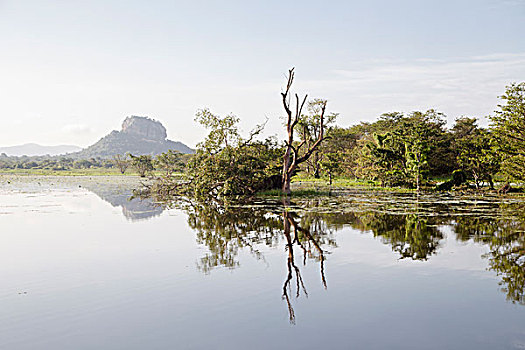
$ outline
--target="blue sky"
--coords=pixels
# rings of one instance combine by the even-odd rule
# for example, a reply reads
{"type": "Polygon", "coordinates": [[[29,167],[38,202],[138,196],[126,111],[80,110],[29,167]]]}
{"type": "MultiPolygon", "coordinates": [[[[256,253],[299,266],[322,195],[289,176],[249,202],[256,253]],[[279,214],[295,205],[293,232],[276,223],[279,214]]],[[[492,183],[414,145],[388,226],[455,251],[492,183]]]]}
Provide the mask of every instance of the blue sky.
{"type": "Polygon", "coordinates": [[[113,129],[118,129],[127,115],[146,115],[159,120],[167,127],[169,137],[194,146],[206,133],[193,120],[196,109],[207,107],[217,114],[233,113],[240,117],[244,130],[269,118],[266,134],[282,134],[280,94],[288,68],[296,66],[296,92],[329,99],[329,110],[340,113],[339,124],[346,126],[362,121],[371,121],[384,112],[436,109],[445,113],[451,121],[462,115],[484,117],[493,111],[505,86],[513,81],[525,81],[525,0],[428,1],[72,1],[48,1],[0,0],[0,116],[3,126],[0,130],[0,146],[25,143],[89,145],[113,129]]]}

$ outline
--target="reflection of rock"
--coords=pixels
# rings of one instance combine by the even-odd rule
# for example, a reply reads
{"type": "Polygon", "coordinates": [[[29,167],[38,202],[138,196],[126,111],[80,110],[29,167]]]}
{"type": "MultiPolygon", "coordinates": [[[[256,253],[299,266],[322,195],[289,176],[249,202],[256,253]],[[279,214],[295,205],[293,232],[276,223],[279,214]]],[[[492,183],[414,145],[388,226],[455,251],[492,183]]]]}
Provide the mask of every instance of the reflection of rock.
{"type": "Polygon", "coordinates": [[[132,189],[128,187],[119,186],[119,184],[107,183],[87,183],[82,186],[101,198],[115,207],[122,207],[123,215],[129,220],[134,221],[148,219],[159,215],[163,212],[163,208],[153,203],[151,199],[132,198],[132,189]]]}
{"type": "Polygon", "coordinates": [[[151,200],[135,198],[132,199],[128,196],[126,201],[121,203],[116,204],[112,202],[109,202],[116,207],[118,205],[122,206],[122,210],[125,217],[133,221],[152,218],[153,217],[158,216],[163,212],[163,208],[159,206],[154,204],[151,200]]]}

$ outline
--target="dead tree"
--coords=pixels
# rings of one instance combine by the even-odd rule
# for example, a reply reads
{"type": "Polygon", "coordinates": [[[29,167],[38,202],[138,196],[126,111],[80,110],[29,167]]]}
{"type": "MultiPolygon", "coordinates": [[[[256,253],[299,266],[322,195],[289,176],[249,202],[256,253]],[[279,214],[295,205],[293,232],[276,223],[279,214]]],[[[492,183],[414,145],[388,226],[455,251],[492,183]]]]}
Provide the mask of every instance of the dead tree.
{"type": "Polygon", "coordinates": [[[307,95],[300,101],[298,94],[295,94],[295,107],[293,112],[292,109],[290,91],[294,77],[294,68],[289,70],[285,92],[281,92],[283,105],[287,115],[286,121],[288,138],[285,145],[285,152],[283,158],[282,181],[282,192],[288,196],[291,192],[291,178],[298,165],[306,161],[318,147],[324,138],[324,117],[326,106],[326,100],[321,107],[321,113],[319,121],[319,133],[317,139],[311,144],[306,147],[308,147],[304,154],[300,155],[299,152],[306,143],[305,138],[299,143],[294,145],[294,129],[298,123],[301,117],[302,111],[307,99],[307,95]]]}

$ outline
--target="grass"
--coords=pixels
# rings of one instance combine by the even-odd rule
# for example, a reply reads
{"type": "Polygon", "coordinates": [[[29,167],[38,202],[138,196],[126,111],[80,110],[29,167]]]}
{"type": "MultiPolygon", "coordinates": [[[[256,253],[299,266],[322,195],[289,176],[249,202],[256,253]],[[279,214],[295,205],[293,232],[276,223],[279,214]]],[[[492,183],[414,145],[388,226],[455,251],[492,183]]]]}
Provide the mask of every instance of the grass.
{"type": "Polygon", "coordinates": [[[407,193],[416,191],[413,189],[397,187],[382,187],[379,182],[371,181],[340,177],[334,178],[331,187],[327,178],[315,178],[298,175],[292,179],[292,184],[300,190],[310,187],[315,187],[317,191],[320,186],[322,191],[328,192],[333,189],[361,189],[407,193]]]}
{"type": "MultiPolygon", "coordinates": [[[[94,168],[90,168],[88,169],[72,169],[64,170],[42,169],[0,169],[0,174],[7,175],[25,175],[32,176],[30,175],[53,176],[129,176],[138,175],[136,172],[127,170],[123,175],[118,169],[94,168]]],[[[164,173],[159,171],[155,171],[152,175],[159,176],[164,173]]]]}
{"type": "MultiPolygon", "coordinates": [[[[291,196],[294,197],[300,197],[321,196],[328,196],[330,193],[330,191],[314,189],[295,189],[294,191],[293,189],[291,196]]],[[[279,197],[285,196],[284,195],[281,189],[274,189],[273,190],[269,190],[263,191],[257,193],[258,196],[279,197]]]]}
{"type": "Polygon", "coordinates": [[[68,176],[84,176],[88,175],[93,176],[121,175],[120,171],[116,169],[95,168],[91,169],[76,169],[64,170],[42,169],[1,169],[0,172],[1,174],[12,175],[37,175],[68,176]]]}
{"type": "MultiPolygon", "coordinates": [[[[381,187],[378,182],[358,180],[349,178],[334,178],[331,186],[327,178],[319,178],[307,177],[299,175],[294,177],[292,180],[292,197],[326,196],[330,195],[333,190],[343,190],[356,189],[404,193],[410,193],[415,192],[415,189],[411,189],[398,187],[381,187]]],[[[280,197],[284,195],[280,189],[274,189],[260,192],[256,195],[263,196],[280,197]]]]}
{"type": "MultiPolygon", "coordinates": [[[[330,187],[328,178],[317,178],[305,176],[305,174],[298,174],[292,178],[292,195],[297,197],[301,196],[305,197],[310,196],[320,196],[329,195],[331,191],[336,190],[357,189],[403,193],[410,193],[415,192],[415,189],[396,187],[382,187],[379,182],[340,177],[333,177],[333,183],[330,187]]],[[[115,168],[91,168],[87,169],[74,169],[64,170],[42,169],[0,169],[0,175],[40,176],[138,176],[136,172],[128,169],[125,174],[121,174],[119,170],[115,168]]],[[[276,190],[263,191],[257,194],[263,196],[282,196],[281,190],[276,190]]],[[[523,187],[517,186],[521,191],[513,194],[515,196],[525,196],[523,187]]],[[[442,178],[433,178],[429,182],[439,182],[449,179],[444,177],[442,178]]],[[[152,175],[157,176],[163,175],[162,171],[155,171],[152,175]]],[[[432,190],[434,186],[432,185],[422,190],[432,190]]],[[[174,174],[174,176],[180,176],[184,174],[174,174]]]]}

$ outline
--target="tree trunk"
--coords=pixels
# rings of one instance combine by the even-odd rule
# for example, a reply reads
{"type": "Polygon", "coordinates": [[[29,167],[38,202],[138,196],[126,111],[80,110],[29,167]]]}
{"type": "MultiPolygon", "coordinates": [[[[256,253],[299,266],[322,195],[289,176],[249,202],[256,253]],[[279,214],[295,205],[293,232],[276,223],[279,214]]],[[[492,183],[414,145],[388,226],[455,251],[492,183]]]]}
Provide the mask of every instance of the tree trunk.
{"type": "Polygon", "coordinates": [[[492,178],[493,177],[489,175],[488,178],[489,185],[491,190],[494,190],[494,183],[492,178]]]}
{"type": "Polygon", "coordinates": [[[282,190],[283,194],[287,195],[287,196],[291,194],[291,176],[286,172],[284,172],[283,175],[283,181],[282,190]]]}
{"type": "Polygon", "coordinates": [[[315,179],[319,179],[320,178],[319,167],[317,166],[316,165],[314,173],[314,177],[315,179]]]}
{"type": "Polygon", "coordinates": [[[305,145],[305,140],[294,146],[294,128],[298,123],[301,116],[302,110],[307,99],[307,94],[300,102],[298,94],[295,94],[295,112],[292,112],[289,96],[294,77],[294,68],[289,70],[288,80],[285,91],[281,93],[284,108],[287,115],[287,129],[288,139],[286,143],[286,149],[283,157],[282,180],[282,193],[286,195],[291,195],[291,178],[298,165],[308,160],[313,153],[324,139],[324,115],[326,107],[326,100],[322,105],[319,125],[320,131],[317,139],[307,150],[304,155],[299,156],[300,148],[305,145]]]}
{"type": "Polygon", "coordinates": [[[474,175],[475,186],[477,190],[478,189],[479,191],[479,179],[478,177],[474,175]]]}
{"type": "Polygon", "coordinates": [[[420,168],[419,163],[417,167],[417,172],[416,187],[418,194],[420,191],[420,168]]]}
{"type": "Polygon", "coordinates": [[[286,195],[290,195],[291,193],[291,174],[289,173],[291,149],[288,146],[283,157],[282,181],[282,192],[286,195]]]}

